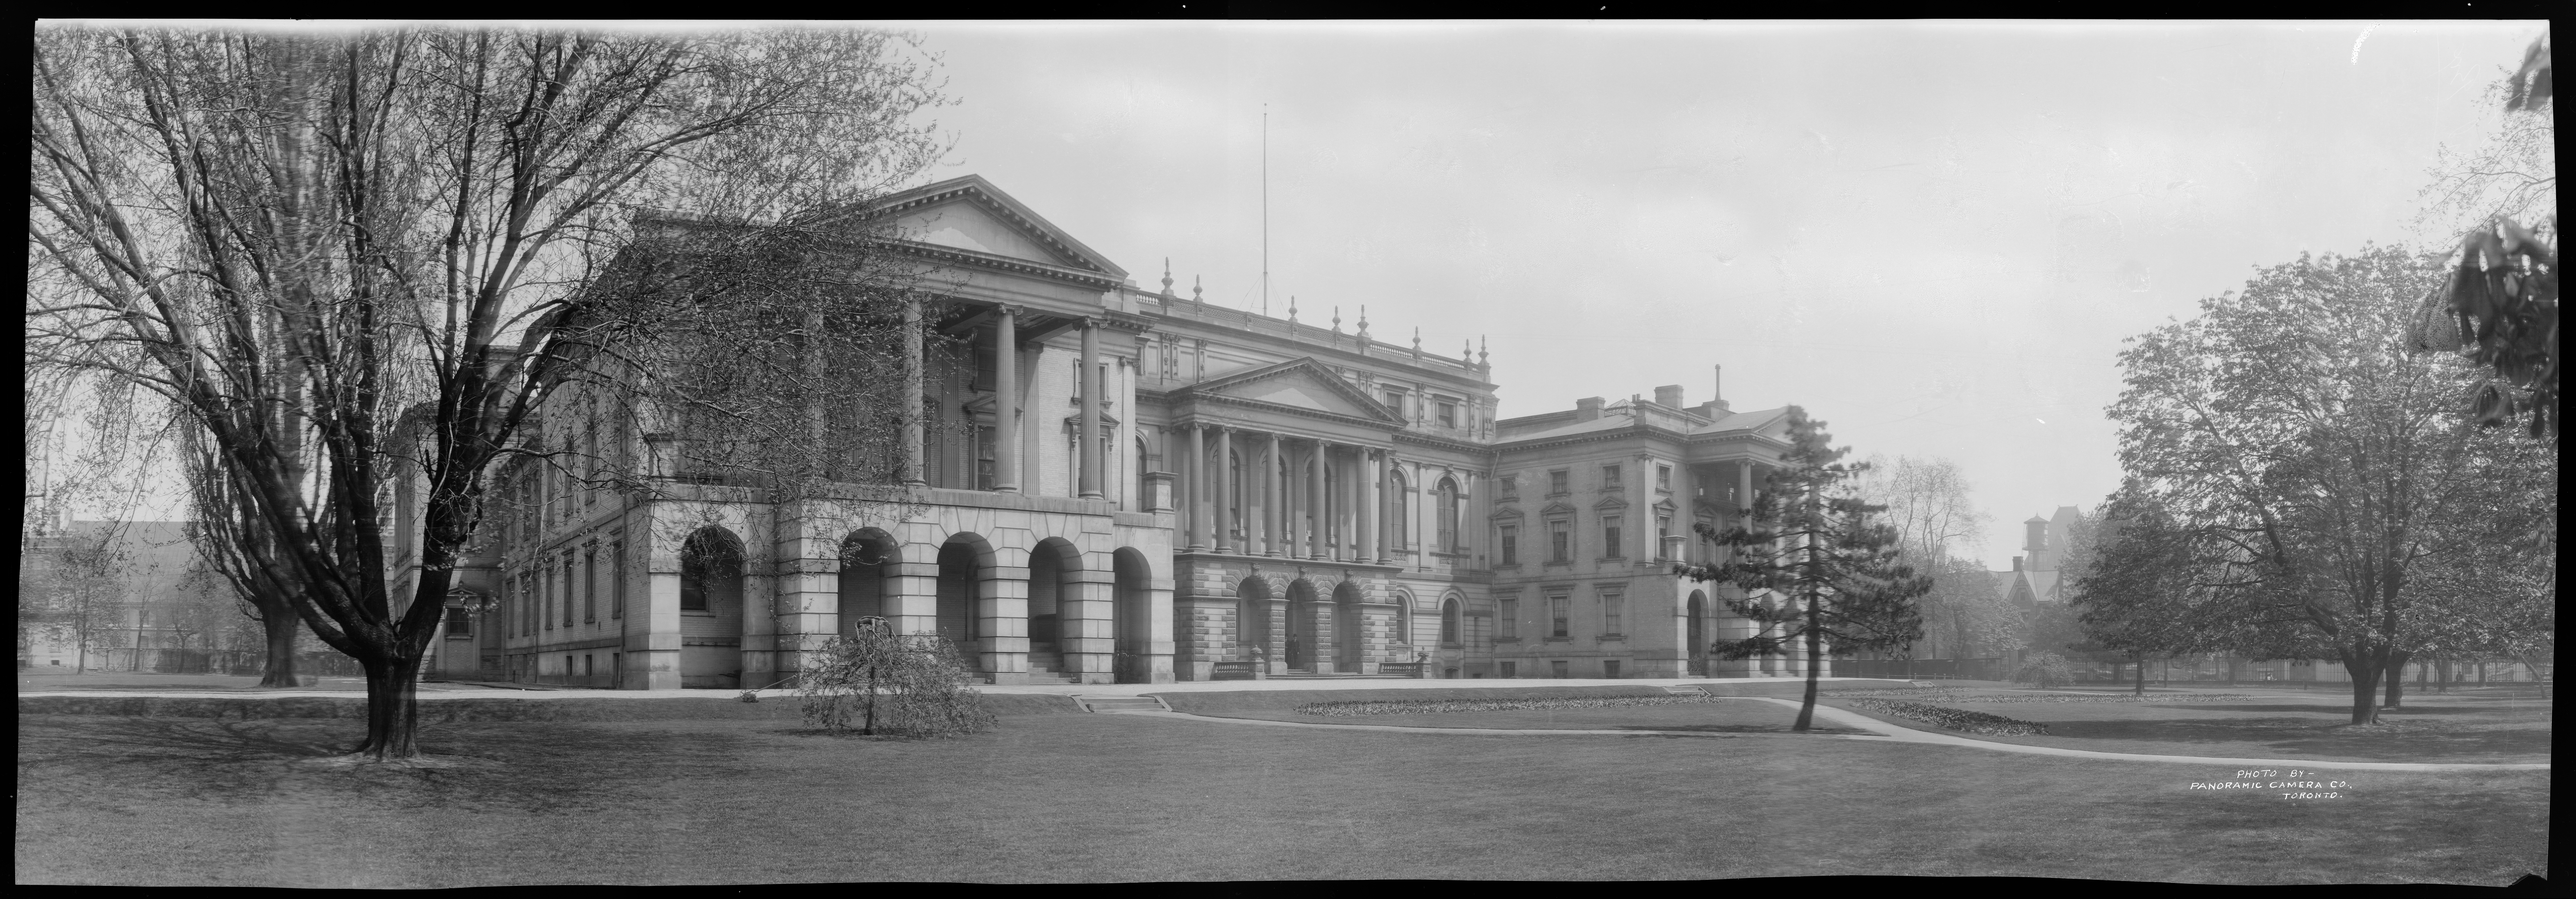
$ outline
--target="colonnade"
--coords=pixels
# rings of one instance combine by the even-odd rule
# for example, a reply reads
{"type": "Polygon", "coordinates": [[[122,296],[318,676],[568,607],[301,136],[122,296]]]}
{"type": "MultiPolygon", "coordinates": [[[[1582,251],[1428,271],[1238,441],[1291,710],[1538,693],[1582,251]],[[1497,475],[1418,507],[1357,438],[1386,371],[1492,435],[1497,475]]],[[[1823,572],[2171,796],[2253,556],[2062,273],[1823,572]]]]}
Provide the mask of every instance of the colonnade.
{"type": "Polygon", "coordinates": [[[1182,551],[1383,565],[1394,563],[1384,518],[1396,458],[1388,448],[1186,421],[1168,428],[1166,439],[1181,462],[1177,468],[1182,551]],[[1238,455],[1249,470],[1235,471],[1238,455]]]}
{"type": "MultiPolygon", "coordinates": [[[[1005,303],[993,309],[992,340],[995,365],[994,493],[1022,493],[1022,446],[1020,438],[1019,351],[1017,328],[1020,310],[1005,303]]],[[[1085,317],[1080,320],[1081,335],[1078,392],[1080,422],[1077,496],[1087,499],[1104,499],[1106,451],[1100,421],[1103,392],[1098,318],[1085,317]]],[[[907,300],[903,307],[905,362],[903,376],[907,396],[922,397],[926,389],[922,309],[918,300],[907,300]]],[[[918,403],[906,406],[902,482],[912,486],[925,486],[925,423],[918,403]]]]}

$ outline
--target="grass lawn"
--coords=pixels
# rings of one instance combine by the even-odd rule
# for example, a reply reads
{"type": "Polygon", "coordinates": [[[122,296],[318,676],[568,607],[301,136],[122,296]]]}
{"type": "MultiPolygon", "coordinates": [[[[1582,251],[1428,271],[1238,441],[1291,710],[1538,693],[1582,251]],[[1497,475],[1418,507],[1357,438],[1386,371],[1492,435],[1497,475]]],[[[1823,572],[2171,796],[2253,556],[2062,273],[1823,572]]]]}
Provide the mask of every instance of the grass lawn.
{"type": "Polygon", "coordinates": [[[919,743],[816,736],[779,721],[489,722],[433,726],[426,744],[461,761],[450,768],[345,768],[316,761],[357,736],[357,720],[225,720],[74,715],[21,715],[15,864],[18,883],[411,887],[579,883],[654,884],[886,880],[1085,881],[1343,878],[1570,879],[1718,878],[1820,874],[2007,875],[2235,883],[2440,882],[2503,885],[2528,872],[2546,876],[2549,772],[2344,775],[2346,799],[2299,801],[2257,791],[2204,792],[2189,784],[2233,777],[2230,767],[2035,757],[1963,748],[1751,733],[1711,737],[1512,737],[1266,728],[1138,715],[1008,715],[995,733],[919,743]]]}
{"type": "MultiPolygon", "coordinates": [[[[1283,709],[1247,709],[1217,713],[1222,716],[1328,724],[1452,728],[1689,731],[1728,733],[1791,733],[1797,709],[1755,699],[1722,699],[1716,701],[1606,708],[1532,709],[1431,713],[1411,713],[1334,716],[1303,714],[1283,709]]],[[[1819,719],[1810,731],[1855,734],[1869,733],[1855,728],[1836,728],[1819,719]]]]}
{"type": "MultiPolygon", "coordinates": [[[[2381,711],[2381,725],[2351,727],[2349,696],[2287,694],[2259,687],[2196,692],[2258,694],[2257,698],[2218,702],[1980,702],[1981,698],[2043,696],[2039,691],[1961,690],[1954,701],[1918,700],[2048,725],[2047,735],[1972,737],[1999,742],[2116,752],[2333,761],[2403,761],[2473,763],[2548,762],[2552,722],[2551,704],[2531,691],[2492,690],[2406,696],[2402,708],[2381,711]]],[[[1827,694],[1826,703],[1894,724],[1935,732],[1948,732],[1924,723],[1895,718],[1834,700],[1827,694]]]]}

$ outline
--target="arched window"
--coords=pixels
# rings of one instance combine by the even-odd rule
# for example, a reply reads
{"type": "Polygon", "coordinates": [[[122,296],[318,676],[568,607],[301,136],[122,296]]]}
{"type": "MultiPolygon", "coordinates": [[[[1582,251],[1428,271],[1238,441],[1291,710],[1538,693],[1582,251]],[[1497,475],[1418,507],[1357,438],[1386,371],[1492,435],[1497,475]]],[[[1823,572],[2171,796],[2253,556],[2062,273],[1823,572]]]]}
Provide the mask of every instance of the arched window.
{"type": "Polygon", "coordinates": [[[1444,645],[1453,646],[1461,643],[1461,611],[1459,602],[1453,597],[1443,602],[1440,630],[1440,642],[1444,645]]]}
{"type": "Polygon", "coordinates": [[[1437,488],[1438,502],[1437,536],[1436,547],[1440,552],[1459,552],[1458,533],[1460,521],[1460,499],[1458,487],[1453,479],[1444,477],[1437,488]]]}
{"type": "Polygon", "coordinates": [[[1386,499],[1387,507],[1385,511],[1388,545],[1399,550],[1411,549],[1412,543],[1411,519],[1409,513],[1408,485],[1400,469],[1390,472],[1389,487],[1386,499]]]}
{"type": "Polygon", "coordinates": [[[684,544],[681,553],[680,606],[682,610],[716,610],[720,608],[739,608],[742,586],[742,555],[738,540],[722,529],[710,527],[693,534],[684,544]]]}

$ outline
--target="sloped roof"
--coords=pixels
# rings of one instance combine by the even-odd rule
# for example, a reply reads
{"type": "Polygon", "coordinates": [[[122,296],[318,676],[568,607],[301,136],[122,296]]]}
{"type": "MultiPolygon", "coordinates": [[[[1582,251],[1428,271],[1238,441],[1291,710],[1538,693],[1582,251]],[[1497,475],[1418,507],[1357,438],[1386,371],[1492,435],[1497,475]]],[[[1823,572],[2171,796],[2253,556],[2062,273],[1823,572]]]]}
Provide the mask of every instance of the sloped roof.
{"type": "Polygon", "coordinates": [[[1170,395],[1175,398],[1212,397],[1282,405],[1300,409],[1401,425],[1402,419],[1382,403],[1354,387],[1310,356],[1234,372],[1175,389],[1170,395]]]}
{"type": "Polygon", "coordinates": [[[1721,416],[1710,424],[1694,429],[1692,434],[1707,434],[1761,430],[1785,420],[1788,407],[1784,406],[1778,408],[1731,413],[1721,416]]]}

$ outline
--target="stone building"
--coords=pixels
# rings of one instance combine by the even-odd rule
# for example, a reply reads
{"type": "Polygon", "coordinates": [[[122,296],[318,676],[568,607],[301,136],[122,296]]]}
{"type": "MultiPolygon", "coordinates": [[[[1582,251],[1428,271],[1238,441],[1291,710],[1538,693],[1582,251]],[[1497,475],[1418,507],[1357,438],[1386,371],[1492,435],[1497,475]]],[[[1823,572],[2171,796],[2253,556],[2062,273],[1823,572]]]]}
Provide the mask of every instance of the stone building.
{"type": "MultiPolygon", "coordinates": [[[[992,682],[1153,683],[1231,677],[1366,675],[1421,667],[1432,677],[1648,677],[1784,671],[1793,659],[1709,662],[1709,638],[1742,632],[1704,588],[1669,573],[1691,521],[1732,522],[1761,474],[1786,448],[1783,410],[1735,413],[1717,399],[1685,408],[1679,386],[1618,405],[1580,399],[1575,410],[1497,421],[1493,370],[1482,352],[1451,357],[1375,338],[1363,307],[1346,329],[1338,306],[1322,324],[1292,300],[1281,319],[1180,296],[1167,269],[1155,291],[978,176],[908,190],[880,202],[962,312],[932,325],[974,349],[916,365],[931,422],[912,430],[903,488],[851,488],[847,497],[776,504],[668,471],[662,498],[639,502],[536,467],[503,475],[529,514],[503,517],[491,552],[462,568],[432,669],[443,675],[628,688],[770,686],[858,615],[886,615],[905,631],[943,634],[992,682]]],[[[660,435],[600,435],[567,410],[549,410],[536,439],[653,453],[660,435]]],[[[399,486],[396,543],[408,547],[414,485],[399,486]]]]}

